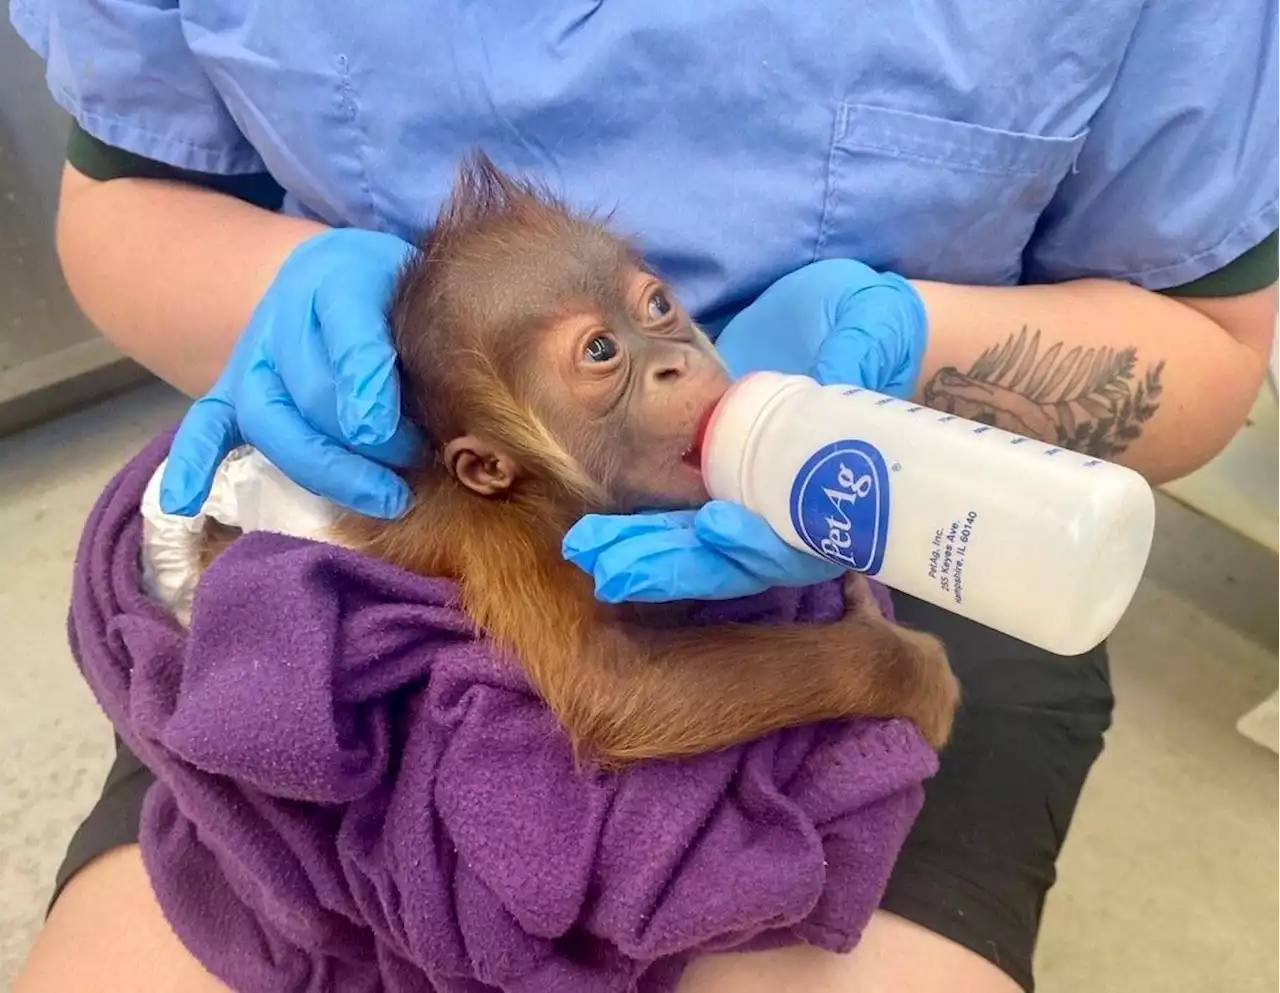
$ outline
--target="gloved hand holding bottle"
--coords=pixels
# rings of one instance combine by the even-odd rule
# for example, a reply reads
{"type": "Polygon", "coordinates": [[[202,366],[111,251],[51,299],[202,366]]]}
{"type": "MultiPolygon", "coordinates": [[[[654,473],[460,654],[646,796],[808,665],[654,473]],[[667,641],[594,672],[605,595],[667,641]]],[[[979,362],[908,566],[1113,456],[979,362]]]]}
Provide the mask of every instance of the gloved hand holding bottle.
{"type": "MultiPolygon", "coordinates": [[[[821,383],[858,385],[897,397],[910,396],[919,377],[927,342],[927,319],[921,298],[906,280],[850,260],[823,260],[801,268],[776,282],[726,326],[716,344],[735,378],[760,369],[810,375],[821,383]]],[[[737,598],[778,586],[803,586],[834,578],[842,568],[787,546],[759,516],[736,504],[714,500],[698,510],[646,515],[588,515],[569,530],[564,542],[565,556],[594,577],[597,596],[607,602],[737,598]]]]}
{"type": "Polygon", "coordinates": [[[173,441],[162,482],[161,505],[165,512],[190,515],[198,511],[208,494],[217,469],[228,452],[240,444],[251,444],[301,486],[361,513],[379,517],[398,517],[412,499],[406,483],[389,467],[406,465],[419,451],[420,440],[414,426],[402,416],[395,355],[385,313],[396,278],[411,246],[393,235],[356,229],[335,229],[310,237],[290,253],[254,312],[213,389],[195,403],[185,417],[173,441]]]}

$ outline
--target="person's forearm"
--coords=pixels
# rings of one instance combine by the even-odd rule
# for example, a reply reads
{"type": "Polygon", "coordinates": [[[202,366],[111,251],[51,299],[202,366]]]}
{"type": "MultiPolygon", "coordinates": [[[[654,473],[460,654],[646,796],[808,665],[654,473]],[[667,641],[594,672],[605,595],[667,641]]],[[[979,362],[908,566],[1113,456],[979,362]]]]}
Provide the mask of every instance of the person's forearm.
{"type": "Polygon", "coordinates": [[[929,315],[930,338],[916,399],[934,407],[1131,466],[1156,484],[1191,472],[1214,456],[1242,425],[1266,373],[1267,349],[1256,329],[1274,290],[1247,300],[1249,335],[1234,335],[1209,316],[1183,302],[1119,282],[1084,280],[1060,285],[1011,287],[963,287],[916,281],[929,315]]]}
{"type": "Polygon", "coordinates": [[[155,374],[190,395],[199,395],[212,385],[253,310],[288,254],[303,240],[325,229],[316,223],[273,213],[220,193],[181,183],[143,179],[90,180],[70,167],[64,172],[57,231],[58,253],[70,290],[87,316],[110,341],[155,374]]]}

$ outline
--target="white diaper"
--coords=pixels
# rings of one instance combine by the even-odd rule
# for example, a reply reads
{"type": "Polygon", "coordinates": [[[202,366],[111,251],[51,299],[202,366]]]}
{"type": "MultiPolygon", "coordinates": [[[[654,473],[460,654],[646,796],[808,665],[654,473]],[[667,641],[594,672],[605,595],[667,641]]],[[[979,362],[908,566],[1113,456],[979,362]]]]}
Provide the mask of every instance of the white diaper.
{"type": "Polygon", "coordinates": [[[195,517],[183,517],[162,512],[159,500],[161,479],[166,463],[162,463],[150,479],[141,504],[144,527],[142,564],[144,590],[187,624],[194,590],[198,580],[202,530],[207,517],[244,531],[265,531],[322,541],[329,540],[327,530],[337,516],[338,506],[296,485],[258,451],[245,445],[232,451],[217,470],[208,499],[195,517]]]}

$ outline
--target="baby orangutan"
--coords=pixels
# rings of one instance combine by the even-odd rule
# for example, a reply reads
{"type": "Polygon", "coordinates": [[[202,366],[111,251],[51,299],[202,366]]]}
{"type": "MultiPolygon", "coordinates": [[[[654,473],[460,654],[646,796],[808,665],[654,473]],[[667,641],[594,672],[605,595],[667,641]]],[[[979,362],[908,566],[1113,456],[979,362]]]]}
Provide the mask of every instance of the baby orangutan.
{"type": "Polygon", "coordinates": [[[601,604],[594,596],[591,579],[560,554],[565,531],[584,514],[698,506],[708,498],[690,451],[700,420],[730,384],[712,344],[632,249],[593,220],[572,213],[546,193],[504,175],[479,156],[462,169],[451,198],[399,282],[390,313],[409,414],[432,436],[419,466],[409,476],[416,503],[403,518],[387,522],[348,515],[338,523],[335,539],[423,575],[449,577],[459,584],[464,607],[477,626],[520,659],[533,686],[562,723],[580,756],[614,768],[633,761],[693,755],[743,742],[780,728],[853,715],[898,716],[913,720],[936,748],[946,741],[957,700],[957,687],[940,641],[885,621],[860,576],[846,581],[847,615],[834,624],[680,626],[674,610],[601,604]]]}

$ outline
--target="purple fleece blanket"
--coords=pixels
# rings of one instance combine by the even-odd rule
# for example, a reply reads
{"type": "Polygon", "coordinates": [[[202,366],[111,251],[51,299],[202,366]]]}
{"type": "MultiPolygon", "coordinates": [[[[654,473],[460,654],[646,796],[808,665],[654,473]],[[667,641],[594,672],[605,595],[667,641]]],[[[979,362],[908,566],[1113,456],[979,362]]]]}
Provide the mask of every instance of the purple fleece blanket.
{"type": "MultiPolygon", "coordinates": [[[[516,669],[472,630],[448,582],[423,580],[361,554],[265,532],[245,537],[222,556],[200,584],[189,634],[140,592],[140,498],[171,437],[165,433],[114,478],[91,514],[78,552],[69,629],[73,651],[98,699],[125,742],[158,776],[142,811],[141,845],[153,886],[175,933],[212,973],[242,993],[415,991],[557,993],[672,990],[691,954],[715,949],[768,947],[801,941],[836,951],[852,948],[875,906],[937,761],[910,723],[860,720],[797,729],[689,762],[644,764],[617,776],[574,771],[566,741],[516,669]]],[[[709,607],[705,619],[746,618],[763,623],[837,618],[843,606],[835,586],[822,586],[709,607]]]]}

